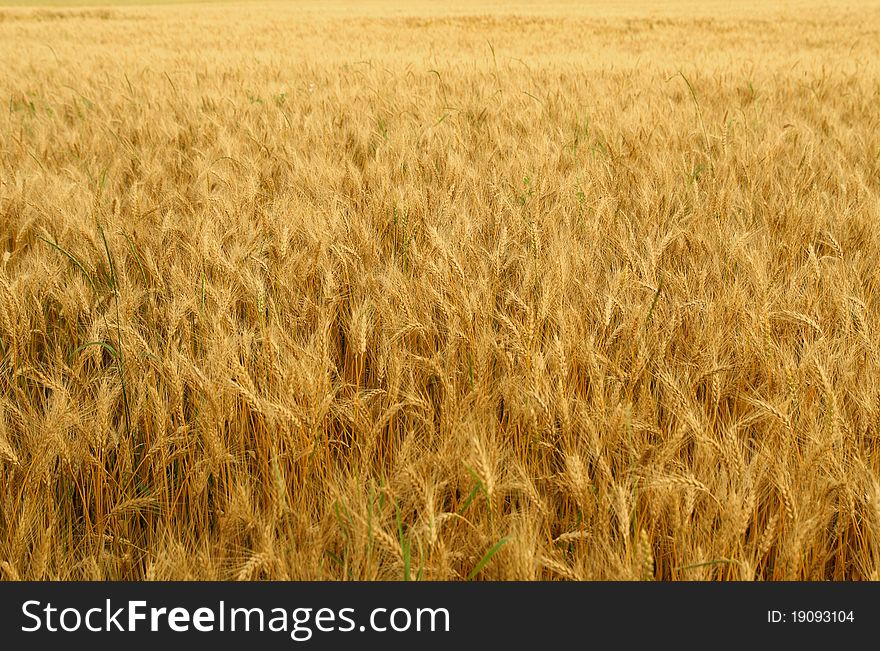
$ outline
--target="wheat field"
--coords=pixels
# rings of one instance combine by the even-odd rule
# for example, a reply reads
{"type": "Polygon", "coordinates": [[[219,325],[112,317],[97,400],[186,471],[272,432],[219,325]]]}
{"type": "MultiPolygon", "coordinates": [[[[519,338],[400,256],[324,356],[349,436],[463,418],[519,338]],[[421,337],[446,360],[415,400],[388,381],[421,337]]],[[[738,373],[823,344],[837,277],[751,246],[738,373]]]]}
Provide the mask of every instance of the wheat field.
{"type": "Polygon", "coordinates": [[[880,2],[802,2],[377,2],[128,3],[0,7],[0,574],[3,579],[648,580],[880,580],[880,2]]]}

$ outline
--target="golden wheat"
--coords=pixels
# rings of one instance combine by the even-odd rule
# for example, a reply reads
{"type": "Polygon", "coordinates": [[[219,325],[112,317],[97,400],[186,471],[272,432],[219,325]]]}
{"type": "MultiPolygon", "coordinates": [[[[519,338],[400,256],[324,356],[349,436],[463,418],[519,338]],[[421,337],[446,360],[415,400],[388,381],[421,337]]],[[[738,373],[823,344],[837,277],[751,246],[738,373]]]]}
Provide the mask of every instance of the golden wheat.
{"type": "Polygon", "coordinates": [[[880,574],[878,486],[880,417],[880,38],[880,5],[807,2],[792,6],[683,0],[669,3],[460,3],[308,2],[0,9],[0,577],[7,579],[876,579],[880,574]]]}

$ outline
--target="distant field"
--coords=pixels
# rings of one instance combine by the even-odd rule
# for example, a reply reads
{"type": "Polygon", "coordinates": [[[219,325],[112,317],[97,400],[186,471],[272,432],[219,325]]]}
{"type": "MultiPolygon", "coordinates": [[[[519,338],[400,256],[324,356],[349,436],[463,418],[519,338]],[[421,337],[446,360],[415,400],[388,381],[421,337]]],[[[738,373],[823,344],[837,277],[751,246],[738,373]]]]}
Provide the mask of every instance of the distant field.
{"type": "Polygon", "coordinates": [[[0,7],[17,8],[72,8],[95,7],[111,7],[116,6],[121,7],[138,5],[145,6],[171,4],[189,4],[213,2],[218,3],[224,0],[0,0],[0,7]]]}
{"type": "Polygon", "coordinates": [[[0,10],[0,577],[7,579],[837,579],[880,579],[880,4],[873,2],[392,3],[380,2],[169,3],[49,2],[0,10]]]}
{"type": "MultiPolygon", "coordinates": [[[[0,0],[0,8],[77,8],[100,7],[114,7],[151,6],[174,4],[223,4],[228,0],[0,0]]],[[[237,0],[239,4],[257,0],[237,0]]]]}

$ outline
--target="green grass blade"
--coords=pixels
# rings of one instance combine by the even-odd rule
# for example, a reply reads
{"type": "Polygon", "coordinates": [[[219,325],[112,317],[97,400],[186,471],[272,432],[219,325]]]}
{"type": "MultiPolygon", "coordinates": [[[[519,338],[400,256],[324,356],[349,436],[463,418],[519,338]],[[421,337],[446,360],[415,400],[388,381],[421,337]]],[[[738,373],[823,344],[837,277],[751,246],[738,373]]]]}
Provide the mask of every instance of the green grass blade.
{"type": "Polygon", "coordinates": [[[102,341],[90,341],[76,348],[71,355],[71,357],[84,350],[93,346],[100,346],[110,353],[114,360],[116,360],[118,356],[116,349],[109,343],[102,341]]]}
{"type": "Polygon", "coordinates": [[[479,493],[482,487],[482,483],[478,482],[471,491],[465,501],[459,509],[458,513],[460,515],[464,513],[479,493]]]}
{"type": "Polygon", "coordinates": [[[505,537],[501,539],[491,547],[473,569],[468,576],[468,580],[472,579],[480,573],[488,564],[497,552],[509,541],[509,537],[505,537]]]}
{"type": "Polygon", "coordinates": [[[39,235],[38,238],[55,249],[67,258],[83,275],[86,279],[95,294],[97,294],[97,288],[90,274],[80,260],[76,256],[69,252],[59,245],[39,235]]]}
{"type": "Polygon", "coordinates": [[[123,231],[122,233],[136,262],[142,278],[145,284],[147,283],[147,276],[143,265],[141,259],[133,242],[127,232],[123,231]]]}

